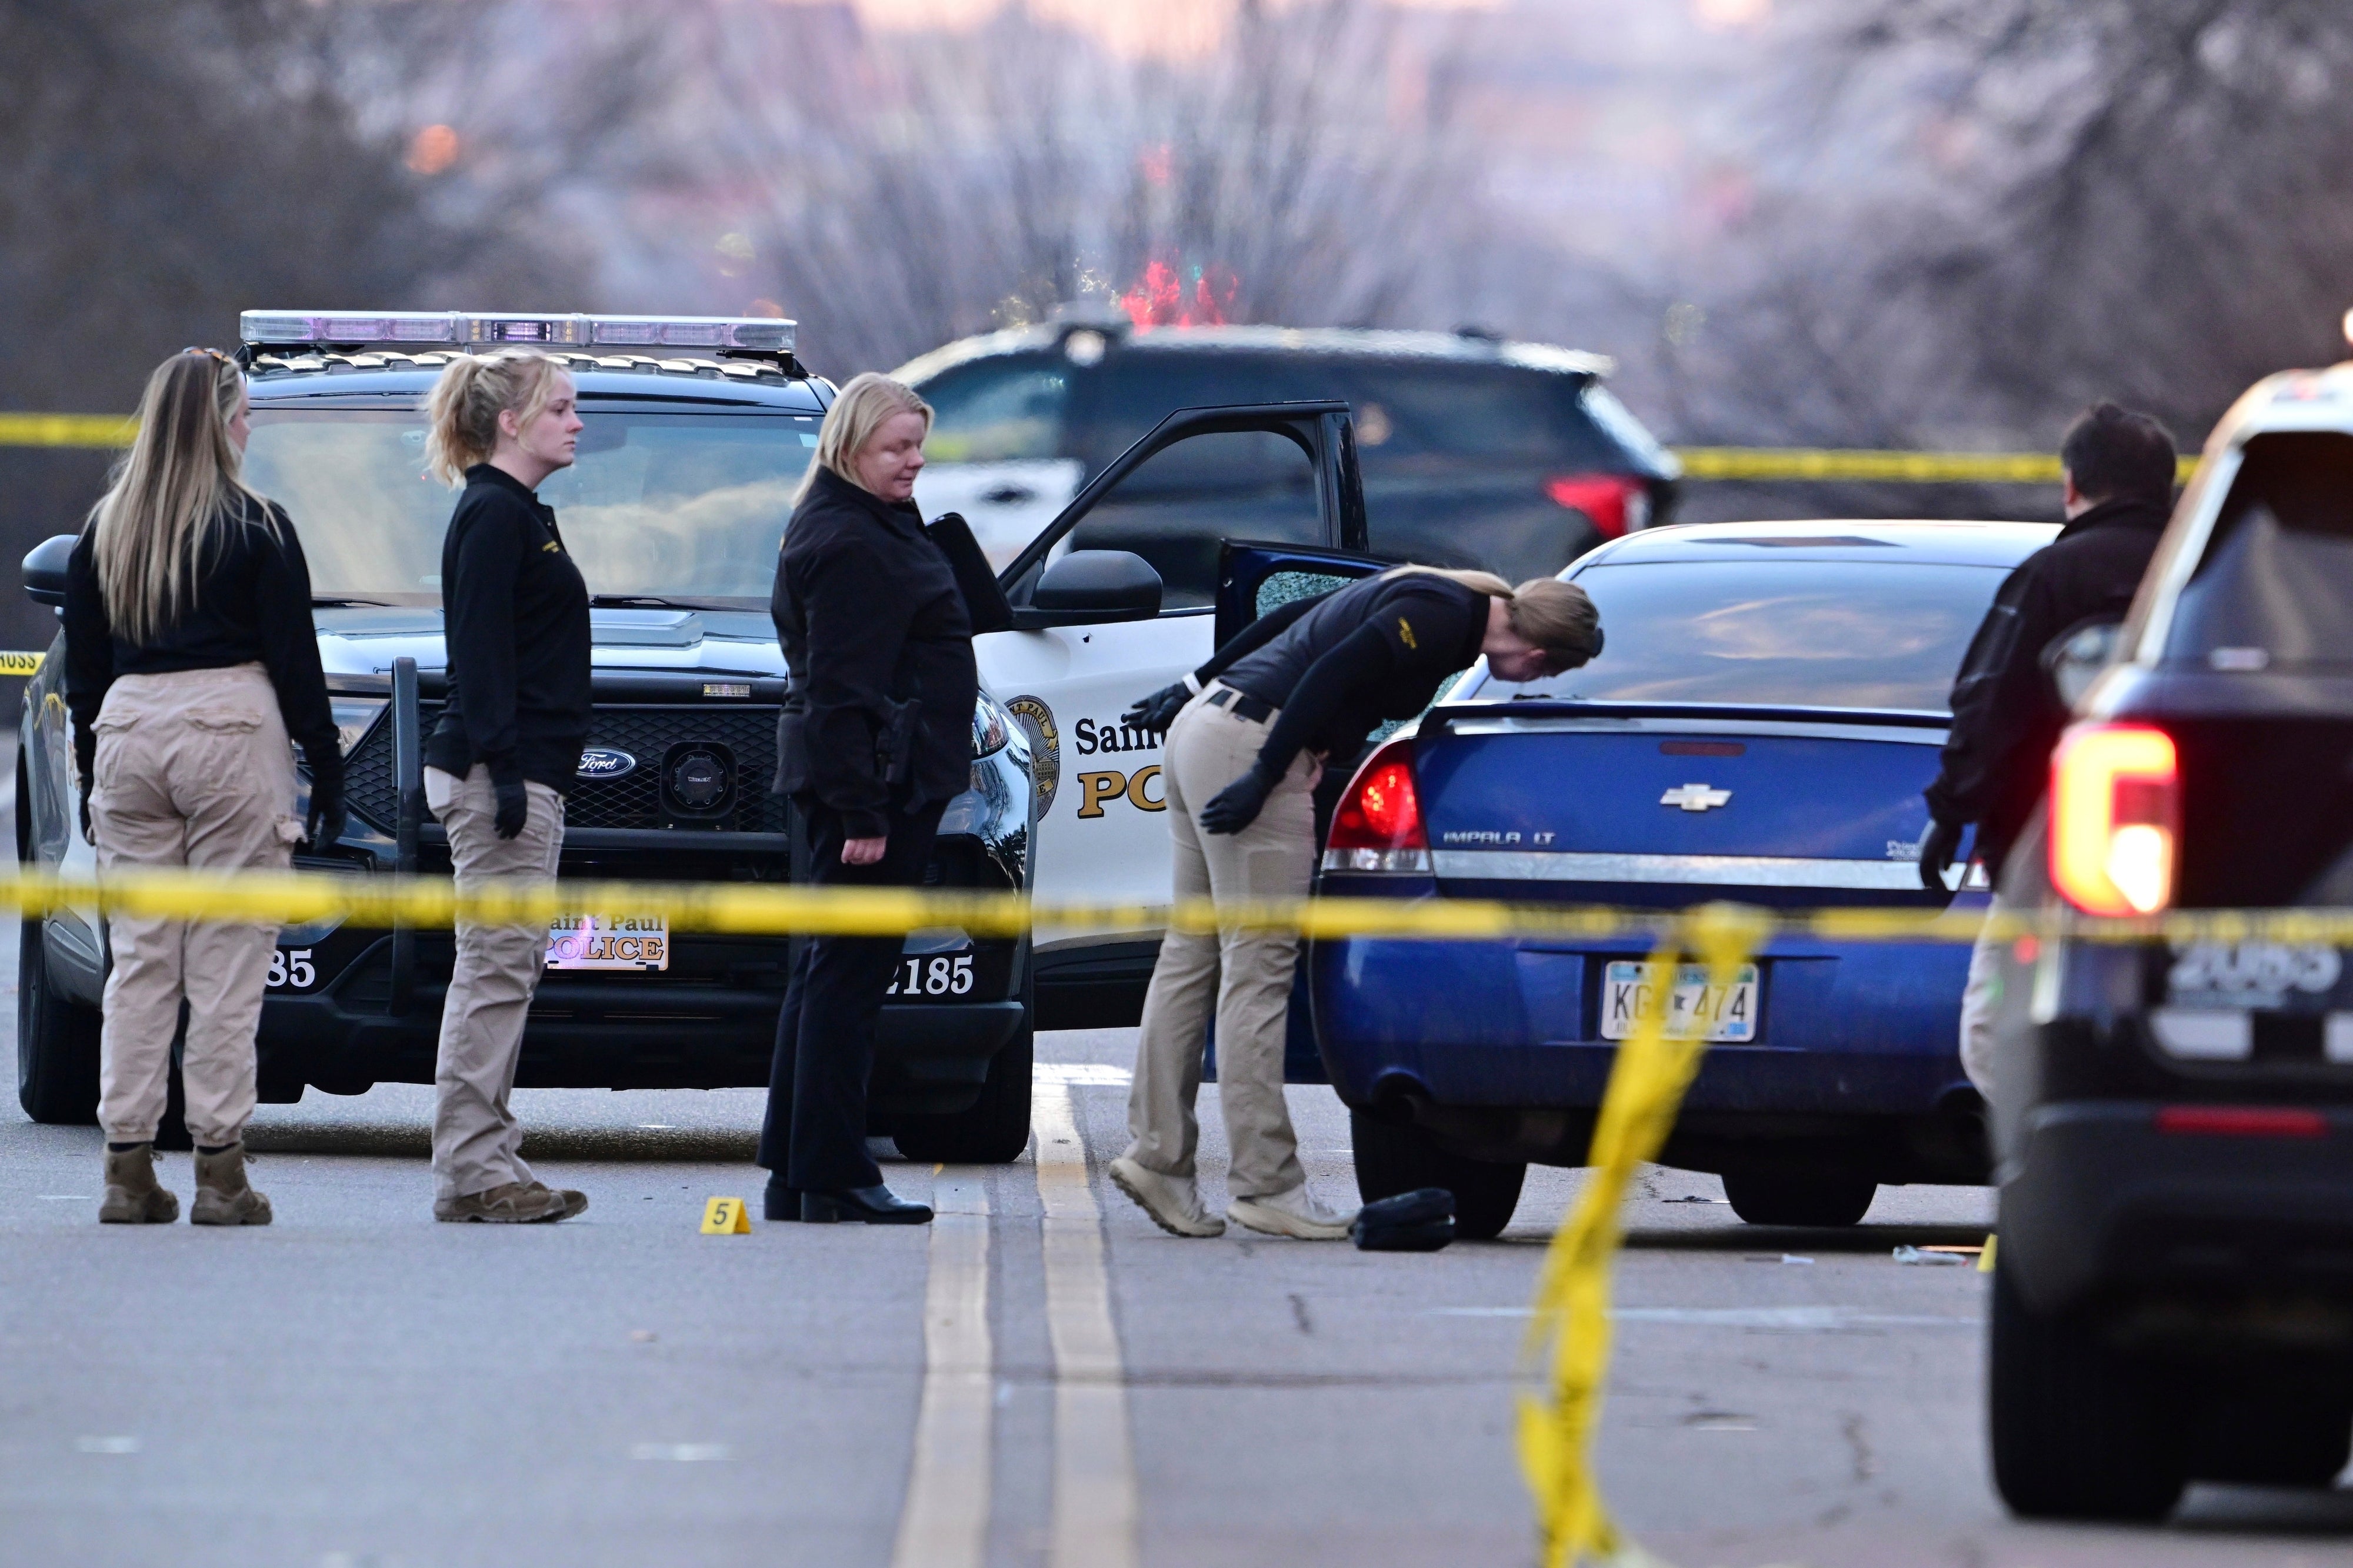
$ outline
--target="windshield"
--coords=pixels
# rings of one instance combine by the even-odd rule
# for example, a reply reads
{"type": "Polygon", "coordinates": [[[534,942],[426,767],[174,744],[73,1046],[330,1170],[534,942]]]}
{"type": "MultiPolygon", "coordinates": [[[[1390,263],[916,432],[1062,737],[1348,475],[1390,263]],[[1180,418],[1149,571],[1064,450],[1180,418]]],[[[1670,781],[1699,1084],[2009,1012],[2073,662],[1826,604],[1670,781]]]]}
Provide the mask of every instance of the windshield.
{"type": "Polygon", "coordinates": [[[1527,698],[1821,707],[1943,712],[1968,645],[2007,572],[1998,567],[1804,562],[1600,564],[1575,575],[1600,610],[1605,642],[1602,655],[1579,669],[1526,686],[1491,681],[1476,694],[1480,700],[1527,698]]]}
{"type": "MultiPolygon", "coordinates": [[[[558,526],[593,595],[765,606],[793,491],[815,451],[819,416],[586,412],[575,464],[548,479],[538,493],[558,513],[558,526]]],[[[438,603],[442,543],[457,495],[424,474],[425,424],[418,413],[256,411],[243,474],[249,486],[286,506],[300,533],[317,595],[399,603],[438,603]]]]}

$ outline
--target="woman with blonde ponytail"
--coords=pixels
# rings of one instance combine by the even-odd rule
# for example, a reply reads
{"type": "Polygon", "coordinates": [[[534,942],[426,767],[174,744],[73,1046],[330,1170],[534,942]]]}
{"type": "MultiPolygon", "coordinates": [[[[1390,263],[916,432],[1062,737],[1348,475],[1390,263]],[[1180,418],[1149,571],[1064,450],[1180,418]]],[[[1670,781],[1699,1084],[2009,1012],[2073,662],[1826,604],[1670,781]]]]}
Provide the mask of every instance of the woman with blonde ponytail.
{"type": "MultiPolygon", "coordinates": [[[[66,689],[82,788],[82,831],[96,846],[101,876],[137,867],[286,869],[297,840],[332,844],[344,829],[342,759],[315,638],[308,567],[290,519],[239,479],[248,423],[245,379],[237,363],[216,351],[192,348],[168,360],[149,378],[132,447],[93,510],[69,561],[64,613],[66,689]],[[291,742],[300,742],[312,782],[307,825],[298,817],[291,742]]],[[[153,1144],[166,1105],[172,1044],[185,1004],[187,1016],[182,1069],[196,1185],[192,1224],[268,1225],[272,1209],[247,1180],[242,1134],[256,1100],[255,1037],[278,924],[182,921],[119,912],[108,920],[113,963],[103,991],[100,1118],[106,1133],[101,1223],[168,1223],[178,1215],[178,1199],[156,1180],[153,1144]]]]}
{"type": "MultiPolygon", "coordinates": [[[[1164,775],[1175,854],[1176,900],[1239,900],[1304,896],[1315,857],[1314,790],[1326,761],[1347,766],[1379,724],[1421,712],[1446,679],[1483,656],[1499,679],[1523,681],[1585,664],[1602,646],[1598,613],[1581,588],[1552,578],[1511,586],[1490,573],[1406,566],[1264,616],[1182,681],[1140,701],[1124,722],[1166,733],[1164,775]]],[[[1283,1095],[1283,1053],[1299,943],[1291,932],[1233,930],[1212,935],[1171,931],[1165,937],[1145,1005],[1129,1107],[1131,1144],[1108,1168],[1112,1181],[1172,1235],[1208,1237],[1226,1228],[1204,1205],[1195,1186],[1195,1101],[1213,1011],[1229,1154],[1228,1217],[1252,1230],[1314,1240],[1345,1237],[1353,1215],[1327,1208],[1308,1192],[1283,1095]]]]}
{"type": "MultiPolygon", "coordinates": [[[[434,476],[463,489],[445,538],[441,568],[448,668],[445,707],[425,749],[425,799],[448,836],[456,883],[461,892],[499,878],[554,878],[563,842],[565,796],[576,773],[591,721],[589,598],[583,575],[565,547],[554,510],[537,499],[538,486],[574,461],[581,429],[572,380],[557,363],[533,350],[511,350],[452,360],[427,398],[427,464],[434,476]]],[[[544,962],[546,925],[459,923],[438,1046],[432,1155],[438,1221],[501,1223],[557,1222],[586,1211],[585,1194],[539,1183],[521,1157],[522,1130],[510,1107],[526,1017],[544,962]]]]}

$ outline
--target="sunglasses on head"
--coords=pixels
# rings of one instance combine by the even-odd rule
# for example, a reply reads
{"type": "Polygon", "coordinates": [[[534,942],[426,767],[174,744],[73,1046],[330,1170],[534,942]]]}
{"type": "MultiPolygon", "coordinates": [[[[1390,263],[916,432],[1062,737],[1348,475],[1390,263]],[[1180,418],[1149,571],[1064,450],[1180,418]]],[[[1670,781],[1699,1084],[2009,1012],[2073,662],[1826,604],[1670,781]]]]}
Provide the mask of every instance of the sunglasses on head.
{"type": "Polygon", "coordinates": [[[218,350],[207,347],[189,346],[179,352],[185,356],[198,354],[209,357],[221,364],[235,367],[235,362],[227,354],[218,350]]]}

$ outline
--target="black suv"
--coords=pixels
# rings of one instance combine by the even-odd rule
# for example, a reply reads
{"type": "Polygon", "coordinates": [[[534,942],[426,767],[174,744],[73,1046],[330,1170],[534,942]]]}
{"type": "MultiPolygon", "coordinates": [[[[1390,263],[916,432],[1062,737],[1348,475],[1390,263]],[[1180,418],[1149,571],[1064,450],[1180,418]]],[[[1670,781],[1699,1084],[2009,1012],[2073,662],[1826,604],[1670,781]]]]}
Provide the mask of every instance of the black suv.
{"type": "MultiPolygon", "coordinates": [[[[1599,355],[1478,334],[1257,327],[1130,330],[1116,321],[1068,321],[965,340],[927,353],[893,373],[919,389],[938,413],[918,496],[928,511],[959,510],[1005,560],[1079,489],[1175,408],[1307,400],[1345,401],[1352,412],[1372,552],[1388,559],[1494,570],[1514,582],[1551,575],[1604,539],[1670,520],[1680,466],[1602,384],[1611,363],[1599,355]]],[[[1277,437],[1237,435],[1163,458],[1088,525],[1147,557],[1171,584],[1208,579],[1216,563],[1206,538],[1283,540],[1302,476],[1295,454],[1277,437]],[[1179,559],[1189,539],[1199,559],[1179,559]]]]}
{"type": "MultiPolygon", "coordinates": [[[[2353,1430],[2353,972],[2340,942],[2245,940],[2121,942],[2020,938],[2004,949],[1992,1107],[2001,1202],[1990,1332],[1990,1421],[1995,1479],[2013,1510],[2054,1518],[2157,1518],[2193,1479],[2325,1487],[2345,1468],[2353,1430]]],[[[2273,377],[2249,392],[2217,427],[2123,627],[2084,627],[2047,654],[2062,678],[2094,677],[2053,761],[2051,806],[2009,865],[2003,898],[2027,910],[2127,915],[2353,905],[2353,365],[2273,377]]]]}
{"type": "MultiPolygon", "coordinates": [[[[351,826],[341,841],[296,857],[299,868],[351,874],[448,871],[447,839],[423,806],[419,750],[444,690],[439,549],[455,497],[423,476],[422,399],[451,352],[510,342],[543,347],[572,370],[585,422],[576,464],[543,486],[593,591],[595,724],[569,801],[560,874],[604,880],[786,882],[793,872],[787,803],[769,792],[785,672],[767,609],[779,539],[833,389],[795,361],[791,322],[765,320],[250,311],[242,321],[253,411],[246,479],[290,510],[312,568],[318,637],[347,758],[351,826]]],[[[632,914],[592,909],[551,934],[551,964],[531,1014],[518,1080],[525,1086],[709,1087],[765,1085],[791,949],[786,939],[684,933],[616,950],[592,940],[596,923],[632,914]]],[[[1011,1160],[1028,1141],[1032,1039],[1029,943],[942,930],[913,934],[881,1024],[873,1124],[915,1159],[1011,1160]]],[[[355,1094],[380,1081],[430,1082],[453,940],[446,931],[371,931],[332,921],[283,931],[259,1036],[261,1098],[290,1102],[307,1087],[355,1094]]],[[[102,923],[90,912],[23,922],[18,1041],[21,1103],[36,1121],[89,1121],[96,1110],[98,1008],[107,961],[102,923]]],[[[927,883],[962,889],[1027,890],[1034,831],[1031,764],[1025,735],[986,693],[976,709],[971,789],[947,806],[927,883]]],[[[16,803],[19,859],[88,875],[94,862],[79,835],[60,658],[53,650],[25,695],[16,803]]],[[[69,535],[49,540],[26,558],[26,589],[40,603],[60,604],[69,535]]]]}

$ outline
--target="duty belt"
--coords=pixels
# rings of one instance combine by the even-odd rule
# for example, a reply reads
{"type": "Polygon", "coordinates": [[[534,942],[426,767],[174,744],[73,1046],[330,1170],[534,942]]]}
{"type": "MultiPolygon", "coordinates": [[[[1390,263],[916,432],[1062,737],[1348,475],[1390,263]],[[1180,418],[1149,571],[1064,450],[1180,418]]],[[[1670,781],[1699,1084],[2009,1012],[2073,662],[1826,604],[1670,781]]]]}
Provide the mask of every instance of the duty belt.
{"type": "Polygon", "coordinates": [[[1209,705],[1228,710],[1236,717],[1250,722],[1263,721],[1279,710],[1275,705],[1221,683],[1213,688],[1206,699],[1209,705]]]}

